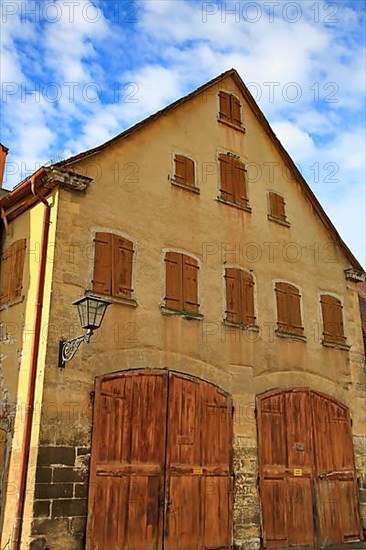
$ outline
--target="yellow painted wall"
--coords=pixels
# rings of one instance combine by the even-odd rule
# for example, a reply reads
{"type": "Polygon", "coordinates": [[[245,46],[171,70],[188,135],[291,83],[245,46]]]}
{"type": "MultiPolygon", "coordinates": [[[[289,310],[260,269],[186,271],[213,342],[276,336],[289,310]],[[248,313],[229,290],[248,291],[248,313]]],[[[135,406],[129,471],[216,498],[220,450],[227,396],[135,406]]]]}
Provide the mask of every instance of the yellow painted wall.
{"type": "MultiPolygon", "coordinates": [[[[20,470],[20,454],[23,438],[26,399],[28,390],[30,362],[34,328],[36,298],[39,272],[44,206],[39,203],[30,210],[24,213],[9,224],[9,231],[4,244],[5,248],[18,239],[26,238],[27,244],[23,276],[22,300],[8,307],[1,308],[0,321],[11,336],[10,343],[2,346],[2,361],[1,366],[4,388],[8,388],[11,401],[16,401],[14,424],[14,435],[11,443],[8,481],[6,489],[6,504],[4,515],[1,542],[2,548],[9,540],[13,529],[20,470]]],[[[30,518],[32,514],[35,464],[39,434],[46,346],[49,322],[48,315],[51,296],[51,287],[57,214],[57,190],[47,199],[52,206],[49,240],[49,250],[47,256],[45,289],[36,386],[34,420],[32,434],[25,508],[25,517],[30,518]]],[[[28,520],[24,525],[24,539],[28,539],[30,524],[28,520]]]]}

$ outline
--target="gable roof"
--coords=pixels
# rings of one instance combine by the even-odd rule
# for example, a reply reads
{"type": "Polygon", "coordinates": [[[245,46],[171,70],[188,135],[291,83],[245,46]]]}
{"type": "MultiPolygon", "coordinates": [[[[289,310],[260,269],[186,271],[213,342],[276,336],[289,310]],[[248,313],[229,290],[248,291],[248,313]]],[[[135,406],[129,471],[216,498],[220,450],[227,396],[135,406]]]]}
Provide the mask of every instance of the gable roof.
{"type": "Polygon", "coordinates": [[[235,69],[231,69],[216,77],[182,98],[181,98],[102,144],[57,163],[55,166],[63,167],[89,157],[98,153],[117,141],[125,139],[132,134],[138,131],[167,113],[187,102],[196,96],[228,77],[232,78],[239,88],[243,96],[249,105],[268,136],[275,145],[288,167],[294,175],[300,186],[312,205],[315,212],[335,240],[339,245],[354,268],[363,272],[363,268],[343,240],[327,215],[313,192],[301,174],[296,165],[275,134],[265,116],[259,107],[243,80],[235,69]]]}
{"type": "MultiPolygon", "coordinates": [[[[189,101],[201,93],[229,77],[233,79],[267,135],[279,152],[288,167],[313,207],[314,211],[333,238],[338,244],[351,264],[351,266],[362,273],[364,273],[364,269],[344,242],[336,229],[322,207],[315,195],[301,174],[296,165],[275,134],[266,118],[247,87],[236,70],[232,68],[228,71],[224,72],[187,95],[179,99],[102,144],[96,147],[92,148],[61,161],[54,164],[50,167],[64,168],[74,164],[80,160],[90,157],[102,151],[114,143],[127,138],[132,134],[137,132],[166,114],[172,111],[181,105],[189,101]]],[[[11,200],[11,192],[6,198],[11,200]]]]}

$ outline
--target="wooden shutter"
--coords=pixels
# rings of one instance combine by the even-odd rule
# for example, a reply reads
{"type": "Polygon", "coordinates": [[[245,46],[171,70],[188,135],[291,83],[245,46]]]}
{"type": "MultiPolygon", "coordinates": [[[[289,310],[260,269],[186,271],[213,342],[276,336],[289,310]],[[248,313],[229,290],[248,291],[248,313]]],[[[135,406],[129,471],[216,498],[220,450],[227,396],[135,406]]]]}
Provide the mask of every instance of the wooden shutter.
{"type": "Polygon", "coordinates": [[[132,276],[133,254],[133,243],[123,237],[112,235],[113,266],[112,271],[112,292],[114,296],[120,297],[131,298],[132,290],[132,276]]]}
{"type": "Polygon", "coordinates": [[[167,252],[165,256],[166,268],[166,289],[165,304],[168,309],[183,311],[183,299],[182,276],[182,254],[174,252],[167,252]]]}
{"type": "Polygon", "coordinates": [[[233,95],[231,95],[231,122],[237,126],[241,127],[241,105],[239,100],[233,95]]]}
{"type": "Polygon", "coordinates": [[[12,278],[12,289],[10,299],[18,297],[21,295],[22,287],[23,276],[25,255],[26,245],[26,239],[23,239],[16,241],[15,246],[14,264],[12,278]]]}
{"type": "Polygon", "coordinates": [[[287,283],[277,282],[275,288],[276,293],[277,313],[277,321],[279,330],[288,331],[289,327],[289,314],[288,310],[287,289],[287,283]]]}
{"type": "Polygon", "coordinates": [[[234,194],[234,202],[239,205],[246,206],[248,203],[247,193],[246,172],[245,165],[240,161],[236,159],[229,159],[233,161],[232,163],[233,180],[234,194]]]}
{"type": "Polygon", "coordinates": [[[5,252],[2,262],[2,291],[0,299],[0,303],[5,303],[18,297],[21,296],[23,277],[26,243],[26,239],[20,239],[9,246],[5,252]]]}
{"type": "Polygon", "coordinates": [[[234,202],[233,170],[232,158],[224,154],[219,154],[220,171],[220,175],[221,185],[220,190],[222,199],[230,202],[234,202]]]}
{"type": "Polygon", "coordinates": [[[195,168],[194,161],[191,159],[182,155],[175,155],[175,181],[181,184],[191,186],[195,186],[195,168]]]}
{"type": "Polygon", "coordinates": [[[11,292],[12,274],[13,268],[15,249],[14,247],[15,243],[13,245],[9,246],[6,251],[2,259],[2,264],[1,268],[2,274],[2,291],[0,299],[0,303],[7,303],[10,299],[11,292]]]}
{"type": "Polygon", "coordinates": [[[346,339],[344,333],[342,306],[341,301],[331,295],[321,295],[321,301],[323,324],[323,331],[324,341],[327,342],[344,344],[346,339]]]}
{"type": "Polygon", "coordinates": [[[254,282],[253,278],[251,274],[245,271],[240,271],[241,283],[242,308],[243,308],[242,318],[242,322],[249,325],[254,325],[256,318],[254,314],[254,282]]]}
{"type": "Polygon", "coordinates": [[[176,155],[175,158],[175,179],[178,183],[185,184],[186,182],[186,164],[185,159],[187,158],[181,155],[176,155]]]}
{"type": "Polygon", "coordinates": [[[283,220],[286,220],[285,206],[285,202],[282,196],[276,193],[272,192],[269,193],[270,212],[272,216],[279,218],[283,220]]]}
{"type": "Polygon", "coordinates": [[[230,98],[230,94],[222,91],[219,93],[220,109],[219,114],[221,119],[228,121],[232,120],[231,119],[230,110],[231,112],[230,98]]]}
{"type": "Polygon", "coordinates": [[[98,293],[111,295],[112,291],[112,234],[99,232],[95,236],[95,250],[94,271],[93,290],[98,293]]]}
{"type": "Polygon", "coordinates": [[[188,256],[183,255],[183,307],[184,311],[197,313],[199,308],[198,299],[198,270],[199,268],[196,260],[188,256]]]}
{"type": "Polygon", "coordinates": [[[303,330],[301,318],[301,306],[300,301],[301,297],[298,290],[295,286],[288,284],[287,287],[288,311],[289,311],[289,328],[291,332],[302,336],[303,330]]]}
{"type": "Polygon", "coordinates": [[[285,283],[280,282],[276,284],[277,315],[278,329],[287,332],[299,335],[303,335],[303,329],[301,319],[301,312],[300,299],[301,297],[298,290],[295,286],[285,283]]]}
{"type": "Polygon", "coordinates": [[[240,323],[242,318],[241,314],[240,291],[240,280],[239,275],[240,271],[238,269],[230,268],[225,269],[226,293],[226,316],[227,320],[231,322],[240,323]]]}

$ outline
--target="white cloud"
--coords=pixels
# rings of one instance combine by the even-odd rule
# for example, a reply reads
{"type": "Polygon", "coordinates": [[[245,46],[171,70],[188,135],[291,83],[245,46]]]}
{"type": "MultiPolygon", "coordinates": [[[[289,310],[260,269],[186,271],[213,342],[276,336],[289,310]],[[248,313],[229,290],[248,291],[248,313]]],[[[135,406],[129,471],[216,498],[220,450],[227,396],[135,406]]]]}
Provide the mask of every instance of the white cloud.
{"type": "MultiPolygon", "coordinates": [[[[257,100],[278,136],[298,164],[304,167],[304,174],[354,250],[359,254],[362,244],[359,228],[363,205],[357,199],[364,191],[365,169],[362,163],[364,140],[359,118],[363,112],[363,93],[365,82],[364,13],[354,4],[337,2],[337,11],[327,1],[297,3],[301,8],[301,16],[296,23],[289,23],[290,12],[284,12],[284,3],[276,4],[273,23],[265,10],[265,2],[257,1],[263,12],[257,23],[245,21],[242,2],[211,3],[216,13],[204,13],[209,3],[168,0],[150,0],[138,2],[137,23],[126,23],[126,13],[122,11],[117,19],[111,3],[97,1],[89,2],[52,0],[61,15],[56,22],[33,21],[31,17],[21,19],[19,11],[3,25],[1,77],[3,81],[26,84],[30,90],[38,83],[42,86],[54,81],[62,91],[58,102],[49,102],[44,96],[30,95],[22,102],[20,95],[10,96],[4,105],[3,140],[12,149],[8,160],[46,161],[62,148],[72,154],[101,143],[230,67],[236,67],[246,83],[257,83],[257,100]],[[103,93],[97,102],[88,100],[85,86],[94,81],[103,93]],[[328,184],[325,166],[335,162],[339,168],[336,184],[328,184]],[[119,85],[119,97],[104,97],[112,85],[119,85]],[[309,167],[318,162],[322,173],[317,180],[309,167]],[[77,82],[72,99],[65,82],[77,82]],[[241,13],[234,15],[222,11],[237,6],[241,13]],[[296,89],[301,91],[296,102],[292,99],[296,89]]],[[[8,181],[13,184],[21,179],[17,175],[8,181]]],[[[30,3],[17,0],[18,6],[30,3]]],[[[246,15],[254,17],[253,10],[246,15]]]]}

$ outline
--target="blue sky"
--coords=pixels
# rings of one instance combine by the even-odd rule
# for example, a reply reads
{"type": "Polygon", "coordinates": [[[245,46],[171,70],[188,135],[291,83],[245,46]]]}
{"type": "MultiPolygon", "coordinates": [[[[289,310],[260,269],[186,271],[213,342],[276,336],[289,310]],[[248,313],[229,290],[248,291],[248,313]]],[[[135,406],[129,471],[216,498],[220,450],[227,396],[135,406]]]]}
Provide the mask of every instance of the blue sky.
{"type": "Polygon", "coordinates": [[[68,156],[99,144],[229,68],[236,68],[257,100],[276,133],[299,167],[344,239],[361,262],[365,264],[365,6],[364,0],[306,1],[269,0],[265,1],[126,0],[3,0],[1,6],[2,30],[1,53],[2,107],[1,141],[10,148],[4,186],[10,188],[39,166],[54,159],[68,156]]]}

